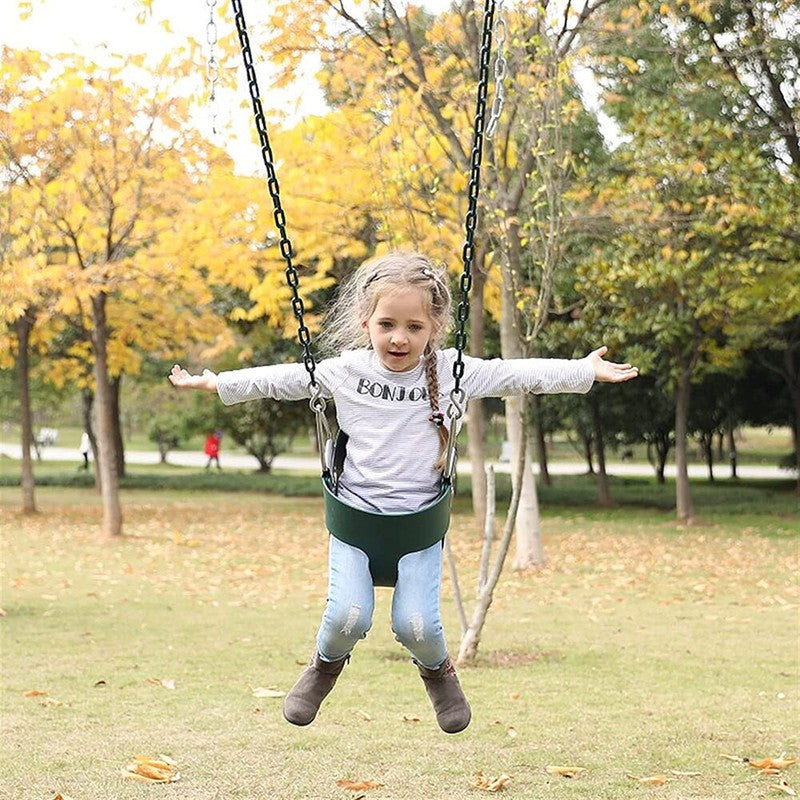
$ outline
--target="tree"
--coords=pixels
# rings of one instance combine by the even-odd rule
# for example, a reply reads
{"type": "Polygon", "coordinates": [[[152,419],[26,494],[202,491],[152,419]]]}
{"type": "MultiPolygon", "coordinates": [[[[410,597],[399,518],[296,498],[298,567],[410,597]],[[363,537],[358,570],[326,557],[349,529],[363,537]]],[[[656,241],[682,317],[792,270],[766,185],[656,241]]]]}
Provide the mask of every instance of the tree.
{"type": "Polygon", "coordinates": [[[187,253],[188,236],[179,244],[177,234],[194,221],[201,179],[220,159],[188,125],[189,103],[174,91],[175,82],[190,72],[193,64],[181,52],[165,59],[153,70],[138,56],[102,67],[77,57],[61,60],[61,73],[32,52],[4,51],[3,74],[10,87],[0,108],[6,132],[0,142],[14,182],[24,187],[31,202],[18,224],[29,232],[22,238],[38,237],[46,250],[60,256],[48,273],[48,288],[58,299],[51,306],[54,332],[74,328],[63,364],[51,366],[55,380],[85,380],[87,366],[91,364],[98,419],[98,473],[104,508],[103,532],[107,537],[121,534],[122,517],[117,486],[119,425],[113,401],[122,371],[138,372],[145,352],[160,352],[168,356],[194,339],[212,338],[222,327],[209,312],[210,290],[206,283],[214,265],[206,262],[206,253],[187,253]],[[163,302],[165,295],[181,302],[163,302]]]}
{"type": "MultiPolygon", "coordinates": [[[[798,250],[791,210],[797,203],[798,183],[776,164],[776,147],[769,144],[770,136],[756,136],[757,148],[738,135],[745,129],[755,134],[751,115],[738,113],[741,107],[730,92],[735,89],[723,59],[709,57],[697,40],[696,29],[681,22],[666,3],[657,8],[645,5],[608,14],[602,29],[610,32],[598,40],[596,62],[606,89],[606,110],[617,118],[628,141],[615,154],[614,172],[601,182],[596,209],[610,213],[618,238],[596,265],[583,270],[584,279],[600,281],[605,291],[621,300],[620,320],[631,335],[651,334],[655,346],[669,358],[661,364],[675,387],[676,487],[678,517],[689,520],[693,514],[686,462],[690,386],[707,372],[724,370],[775,320],[788,319],[797,313],[798,293],[777,288],[796,285],[798,250]],[[678,92],[683,100],[680,110],[664,98],[678,92]]],[[[690,7],[704,18],[724,14],[725,4],[690,7]]]]}

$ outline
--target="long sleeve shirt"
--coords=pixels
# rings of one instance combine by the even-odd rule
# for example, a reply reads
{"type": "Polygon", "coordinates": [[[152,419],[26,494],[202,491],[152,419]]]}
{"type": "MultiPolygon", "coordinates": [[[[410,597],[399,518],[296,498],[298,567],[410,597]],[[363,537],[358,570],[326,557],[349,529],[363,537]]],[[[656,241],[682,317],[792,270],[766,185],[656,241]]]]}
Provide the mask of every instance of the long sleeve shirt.
{"type": "MultiPolygon", "coordinates": [[[[351,350],[317,364],[315,375],[323,396],[334,400],[338,425],[349,437],[344,468],[338,488],[342,501],[366,510],[393,513],[413,513],[436,498],[441,474],[434,468],[441,446],[435,425],[429,420],[431,413],[424,364],[403,373],[385,369],[373,350],[351,350]]],[[[594,370],[588,359],[482,359],[464,356],[464,372],[460,383],[467,397],[499,397],[527,393],[587,393],[594,382],[594,370]]],[[[228,405],[253,399],[298,400],[311,397],[308,375],[302,363],[253,367],[218,374],[218,395],[228,405]]],[[[438,351],[439,407],[445,412],[454,383],[453,366],[457,356],[456,349],[438,351]]],[[[445,413],[445,425],[451,422],[445,413]]]]}

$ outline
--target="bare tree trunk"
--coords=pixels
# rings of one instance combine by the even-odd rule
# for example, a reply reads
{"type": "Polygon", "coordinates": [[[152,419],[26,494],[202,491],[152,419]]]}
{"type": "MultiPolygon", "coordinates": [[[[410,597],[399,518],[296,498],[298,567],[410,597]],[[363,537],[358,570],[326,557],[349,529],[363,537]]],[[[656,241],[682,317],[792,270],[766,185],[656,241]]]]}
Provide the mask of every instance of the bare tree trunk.
{"type": "Polygon", "coordinates": [[[580,436],[583,447],[584,455],[587,465],[587,473],[591,475],[595,475],[593,449],[593,437],[586,435],[580,436]]]}
{"type": "Polygon", "coordinates": [[[102,293],[92,298],[93,325],[91,334],[94,359],[94,374],[96,389],[98,429],[98,474],[100,478],[103,507],[103,520],[102,529],[103,537],[107,540],[122,534],[122,515],[119,492],[115,450],[113,410],[108,372],[107,351],[108,333],[106,319],[106,295],[102,293]]]}
{"type": "Polygon", "coordinates": [[[592,412],[594,435],[595,450],[597,457],[598,468],[597,475],[598,501],[602,507],[610,507],[612,503],[609,481],[606,468],[605,449],[601,411],[598,397],[595,393],[589,399],[592,412]]]}
{"type": "Polygon", "coordinates": [[[709,483],[715,480],[713,471],[714,457],[713,433],[703,433],[701,436],[701,446],[707,466],[709,483]]]}
{"type": "Polygon", "coordinates": [[[30,333],[35,321],[36,311],[29,307],[16,321],[16,329],[18,341],[18,381],[21,421],[21,468],[22,512],[26,514],[32,514],[37,512],[35,500],[35,485],[31,452],[33,440],[33,427],[30,394],[30,380],[29,345],[30,333]]]}
{"type": "Polygon", "coordinates": [[[92,419],[92,412],[94,401],[94,393],[88,388],[82,389],[82,416],[83,426],[89,437],[94,467],[95,481],[97,491],[100,492],[101,488],[101,482],[99,468],[99,446],[92,419]]]}
{"type": "MultiPolygon", "coordinates": [[[[506,397],[506,427],[510,450],[510,464],[522,464],[522,482],[516,521],[516,550],[512,565],[514,569],[524,569],[544,563],[536,486],[529,458],[530,449],[526,442],[524,457],[520,459],[519,448],[524,440],[525,408],[526,397],[522,396],[506,397]]],[[[516,304],[513,288],[515,284],[513,269],[504,262],[503,289],[501,323],[501,345],[503,358],[517,358],[522,356],[522,351],[516,317],[516,304]]]]}
{"type": "Polygon", "coordinates": [[[737,471],[738,453],[737,451],[735,435],[735,427],[732,421],[729,421],[726,427],[726,437],[729,463],[730,465],[730,477],[734,479],[738,478],[737,471]]]}
{"type": "Polygon", "coordinates": [[[684,522],[691,523],[694,516],[688,473],[688,415],[690,396],[690,366],[684,362],[680,367],[676,396],[675,427],[676,495],[676,509],[678,519],[684,522]]]}
{"type": "Polygon", "coordinates": [[[512,482],[512,496],[501,539],[498,545],[498,551],[491,571],[481,585],[472,617],[460,644],[457,663],[462,664],[475,659],[482,632],[493,598],[493,593],[501,575],[510,544],[516,518],[521,490],[521,482],[520,475],[523,468],[524,454],[528,449],[525,442],[520,442],[517,462],[512,464],[513,474],[516,476],[512,482]]]}
{"type": "Polygon", "coordinates": [[[114,432],[115,452],[117,475],[121,478],[126,476],[126,471],[123,436],[122,431],[120,403],[120,395],[122,376],[121,374],[110,381],[112,408],[112,417],[114,428],[114,432]]]}
{"type": "Polygon", "coordinates": [[[541,419],[541,399],[539,395],[532,395],[531,400],[533,411],[533,422],[534,436],[536,444],[536,454],[538,459],[539,469],[539,484],[545,486],[552,486],[552,480],[549,472],[547,450],[543,425],[541,419]]]}
{"type": "MultiPolygon", "coordinates": [[[[482,525],[486,512],[485,444],[486,424],[484,405],[482,398],[472,398],[468,404],[467,429],[469,458],[471,465],[471,480],[473,513],[477,524],[482,525]]],[[[485,263],[485,247],[479,247],[476,254],[476,261],[473,273],[473,296],[470,314],[470,354],[476,357],[483,357],[485,352],[484,311],[484,290],[486,282],[485,263]]]]}
{"type": "Polygon", "coordinates": [[[800,495],[800,377],[794,358],[797,347],[793,348],[787,347],[783,353],[783,369],[782,374],[787,385],[794,412],[794,421],[792,425],[796,475],[797,479],[795,490],[800,495]]]}

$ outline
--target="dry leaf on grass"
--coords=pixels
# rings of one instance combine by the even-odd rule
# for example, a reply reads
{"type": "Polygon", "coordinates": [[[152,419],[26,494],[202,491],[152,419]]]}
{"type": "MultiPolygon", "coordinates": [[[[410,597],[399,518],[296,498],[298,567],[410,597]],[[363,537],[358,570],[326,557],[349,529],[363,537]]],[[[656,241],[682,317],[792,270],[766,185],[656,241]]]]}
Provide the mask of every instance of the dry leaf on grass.
{"type": "Polygon", "coordinates": [[[72,800],[71,796],[64,795],[60,793],[56,793],[51,799],[52,800],[72,800]]]}
{"type": "Polygon", "coordinates": [[[401,718],[403,722],[407,722],[416,723],[421,721],[418,716],[412,714],[408,714],[404,713],[401,718]]]}
{"type": "Polygon", "coordinates": [[[495,792],[503,790],[508,785],[511,780],[510,776],[504,774],[494,778],[487,776],[481,771],[476,773],[476,779],[475,788],[481,789],[486,791],[495,792]]]}
{"type": "Polygon", "coordinates": [[[341,779],[336,781],[337,786],[348,791],[361,791],[376,788],[380,788],[384,786],[383,784],[371,781],[354,781],[343,779],[341,779]]]}
{"type": "Polygon", "coordinates": [[[252,696],[260,698],[279,698],[285,696],[286,692],[272,688],[259,687],[252,690],[252,696]]]}
{"type": "Polygon", "coordinates": [[[729,754],[722,753],[720,756],[728,760],[738,763],[747,763],[748,759],[743,757],[729,754]]]}
{"type": "Polygon", "coordinates": [[[744,759],[750,766],[758,770],[763,774],[776,774],[781,770],[798,763],[798,758],[780,758],[776,759],[770,758],[765,758],[757,760],[744,759]]]}
{"type": "Polygon", "coordinates": [[[560,775],[569,778],[574,778],[585,770],[585,768],[579,767],[551,766],[546,766],[546,770],[549,774],[556,775],[560,775]]]}
{"type": "Polygon", "coordinates": [[[665,775],[658,775],[641,777],[635,776],[631,774],[627,774],[626,777],[642,785],[659,786],[664,784],[668,781],[668,777],[665,775]]]}
{"type": "Polygon", "coordinates": [[[670,770],[670,774],[679,777],[698,777],[702,776],[702,773],[697,771],[688,771],[670,770]]]}
{"type": "Polygon", "coordinates": [[[783,792],[788,796],[797,797],[797,792],[784,780],[779,784],[770,784],[768,788],[783,792]]]}
{"type": "Polygon", "coordinates": [[[174,680],[170,679],[160,679],[151,677],[147,679],[148,683],[168,689],[173,690],[175,689],[175,684],[174,680]]]}
{"type": "Polygon", "coordinates": [[[144,756],[135,756],[133,762],[127,764],[123,773],[125,777],[149,783],[165,783],[174,782],[180,779],[180,774],[177,769],[176,762],[167,756],[160,754],[155,758],[144,756]]]}
{"type": "Polygon", "coordinates": [[[47,695],[47,692],[39,690],[28,690],[23,693],[23,696],[27,698],[41,697],[47,695]]]}

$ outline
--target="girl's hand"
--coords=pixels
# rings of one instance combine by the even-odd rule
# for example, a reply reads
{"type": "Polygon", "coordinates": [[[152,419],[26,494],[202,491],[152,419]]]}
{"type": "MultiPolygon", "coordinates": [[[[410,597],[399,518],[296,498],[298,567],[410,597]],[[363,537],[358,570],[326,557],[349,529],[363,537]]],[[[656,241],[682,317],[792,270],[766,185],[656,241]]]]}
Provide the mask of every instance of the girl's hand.
{"type": "Polygon", "coordinates": [[[197,389],[209,391],[217,391],[217,374],[207,369],[204,369],[202,375],[192,375],[185,369],[176,364],[173,367],[168,377],[170,381],[176,388],[187,389],[197,389]]]}
{"type": "Polygon", "coordinates": [[[629,364],[620,364],[607,361],[601,357],[607,353],[608,348],[603,346],[589,354],[588,358],[593,367],[596,381],[616,383],[627,381],[636,378],[639,372],[637,367],[634,367],[629,364]]]}

